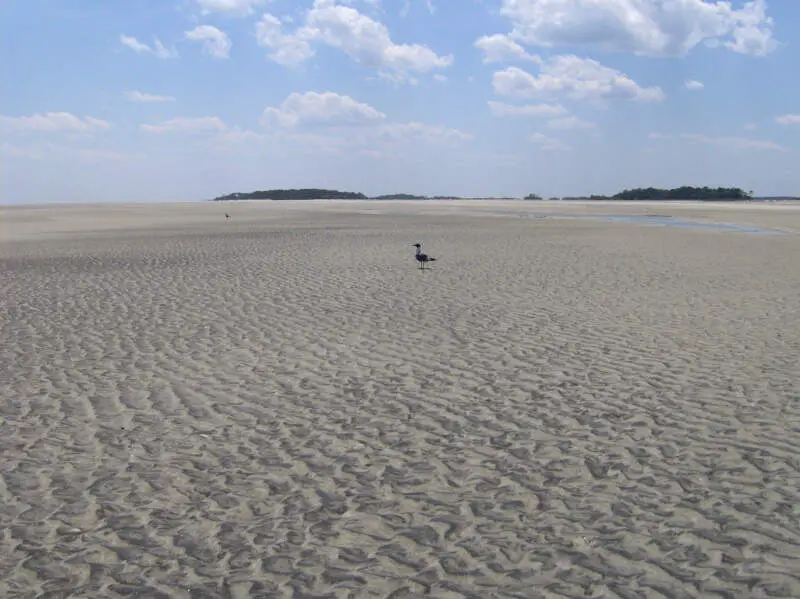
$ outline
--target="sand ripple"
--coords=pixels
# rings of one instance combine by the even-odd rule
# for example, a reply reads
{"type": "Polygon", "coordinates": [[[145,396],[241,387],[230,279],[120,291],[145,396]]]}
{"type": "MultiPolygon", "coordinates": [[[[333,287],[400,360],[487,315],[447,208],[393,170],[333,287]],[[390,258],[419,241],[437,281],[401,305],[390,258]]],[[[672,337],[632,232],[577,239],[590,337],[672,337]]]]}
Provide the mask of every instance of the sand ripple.
{"type": "Polygon", "coordinates": [[[800,597],[800,271],[786,263],[798,240],[593,223],[486,218],[305,215],[291,226],[232,222],[213,228],[0,246],[2,347],[0,354],[0,595],[4,597],[299,597],[590,597],[651,598],[800,597]],[[409,244],[422,237],[441,259],[430,273],[416,272],[409,244]]]}

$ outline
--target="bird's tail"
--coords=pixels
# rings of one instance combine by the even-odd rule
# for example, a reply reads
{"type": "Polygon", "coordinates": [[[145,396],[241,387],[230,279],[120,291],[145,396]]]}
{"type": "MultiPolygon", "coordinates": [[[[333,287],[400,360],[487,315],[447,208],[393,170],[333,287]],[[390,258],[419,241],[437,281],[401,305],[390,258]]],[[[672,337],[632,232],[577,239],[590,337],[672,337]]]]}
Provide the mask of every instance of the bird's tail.
{"type": "Polygon", "coordinates": [[[436,261],[437,259],[438,258],[431,257],[430,256],[429,261],[436,261]]]}

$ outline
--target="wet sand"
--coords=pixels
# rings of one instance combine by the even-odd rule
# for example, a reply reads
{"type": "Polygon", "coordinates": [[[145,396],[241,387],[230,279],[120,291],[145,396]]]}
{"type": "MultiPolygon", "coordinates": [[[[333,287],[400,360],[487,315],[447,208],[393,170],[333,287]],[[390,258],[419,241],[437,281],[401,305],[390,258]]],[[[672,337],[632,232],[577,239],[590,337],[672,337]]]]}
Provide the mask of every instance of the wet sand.
{"type": "Polygon", "coordinates": [[[298,597],[575,598],[800,597],[800,205],[601,204],[494,202],[262,202],[0,208],[0,597],[62,597],[298,597]],[[769,229],[770,234],[664,225],[663,218],[769,229]],[[412,242],[439,259],[427,273],[416,270],[412,242]],[[609,221],[608,215],[659,216],[658,223],[609,221]]]}

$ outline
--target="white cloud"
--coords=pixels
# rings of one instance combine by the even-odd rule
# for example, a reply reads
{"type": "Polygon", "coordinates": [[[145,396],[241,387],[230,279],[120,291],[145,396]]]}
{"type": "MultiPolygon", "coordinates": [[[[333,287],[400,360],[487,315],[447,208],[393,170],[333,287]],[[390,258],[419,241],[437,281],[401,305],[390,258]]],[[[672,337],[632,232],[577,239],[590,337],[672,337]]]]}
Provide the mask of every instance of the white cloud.
{"type": "Polygon", "coordinates": [[[659,132],[652,132],[648,134],[648,138],[650,139],[657,140],[661,140],[668,139],[672,136],[665,134],[663,134],[659,132]]]}
{"type": "Polygon", "coordinates": [[[787,125],[795,125],[800,124],[800,114],[788,114],[777,117],[775,120],[778,124],[787,125]]]}
{"type": "Polygon", "coordinates": [[[538,145],[542,150],[551,151],[567,151],[573,149],[568,144],[558,139],[549,137],[541,133],[537,132],[530,135],[530,140],[538,145]]]}
{"type": "Polygon", "coordinates": [[[629,52],[637,55],[660,56],[682,56],[702,42],[715,42],[739,53],[762,56],[774,49],[776,44],[772,37],[773,20],[766,16],[766,0],[751,0],[736,10],[730,1],[706,0],[503,0],[502,14],[510,18],[513,24],[512,37],[524,43],[547,47],[566,45],[585,46],[607,51],[629,52]]]}
{"type": "Polygon", "coordinates": [[[566,114],[567,110],[561,105],[542,104],[532,105],[512,105],[496,101],[487,101],[493,115],[498,116],[530,116],[534,117],[541,116],[556,116],[566,114]]]}
{"type": "Polygon", "coordinates": [[[111,124],[104,120],[98,119],[91,117],[84,117],[84,122],[88,128],[87,130],[94,130],[98,129],[103,130],[107,130],[111,128],[111,124]]]}
{"type": "Polygon", "coordinates": [[[303,94],[294,93],[287,97],[279,107],[269,107],[265,109],[262,120],[263,125],[275,127],[272,131],[286,139],[313,147],[315,151],[338,152],[348,147],[371,150],[391,144],[411,142],[460,142],[471,139],[471,135],[462,131],[440,125],[432,125],[416,122],[387,122],[386,115],[367,104],[359,102],[351,97],[329,92],[308,92],[303,94]]]}
{"type": "Polygon", "coordinates": [[[378,134],[381,139],[394,141],[435,140],[466,141],[472,139],[472,135],[457,129],[449,128],[439,125],[429,125],[417,122],[409,122],[405,123],[395,123],[383,125],[378,129],[378,134]]]}
{"type": "Polygon", "coordinates": [[[202,117],[196,118],[178,117],[155,124],[140,124],[140,130],[152,134],[169,134],[198,136],[207,145],[213,150],[225,151],[238,144],[262,141],[263,136],[249,130],[242,129],[238,127],[230,127],[218,117],[202,117]]]}
{"type": "Polygon", "coordinates": [[[757,129],[757,125],[753,123],[748,123],[744,125],[745,130],[752,131],[757,129]]]}
{"type": "Polygon", "coordinates": [[[528,53],[523,47],[506,35],[498,34],[489,36],[483,36],[475,42],[474,46],[483,51],[484,55],[483,60],[485,64],[500,62],[510,62],[522,60],[539,61],[539,57],[528,53]]]}
{"type": "Polygon", "coordinates": [[[264,110],[263,122],[268,125],[278,125],[282,127],[294,127],[306,125],[341,126],[348,126],[372,123],[383,120],[386,116],[367,104],[358,102],[352,98],[331,92],[318,93],[314,92],[293,93],[284,100],[278,108],[269,107],[264,110]]]}
{"type": "Polygon", "coordinates": [[[361,13],[353,7],[340,4],[335,0],[315,0],[314,5],[307,13],[305,24],[291,34],[283,33],[281,21],[272,15],[264,15],[256,30],[258,43],[273,50],[269,57],[280,64],[296,65],[313,56],[312,42],[321,43],[340,50],[357,62],[371,68],[391,71],[393,79],[403,78],[409,72],[423,73],[450,66],[453,61],[452,56],[440,56],[426,46],[417,44],[398,44],[393,41],[386,26],[361,13]]]}
{"type": "Polygon", "coordinates": [[[772,37],[773,20],[766,16],[766,0],[755,0],[746,3],[740,11],[736,12],[735,25],[730,35],[732,39],[724,44],[727,48],[739,53],[757,56],[763,56],[775,49],[778,45],[772,37]]]}
{"type": "Polygon", "coordinates": [[[268,57],[273,61],[284,66],[292,66],[300,64],[313,56],[314,52],[309,43],[313,36],[309,31],[302,29],[291,35],[283,34],[281,20],[270,14],[265,14],[256,27],[256,35],[257,43],[272,50],[268,57]]]}
{"type": "Polygon", "coordinates": [[[620,71],[604,66],[592,59],[582,58],[572,55],[555,56],[540,66],[540,74],[535,76],[517,67],[510,67],[494,74],[493,83],[495,92],[501,95],[532,98],[536,97],[549,98],[563,97],[575,100],[600,100],[661,101],[665,96],[658,86],[644,88],[620,71]]]}
{"type": "Polygon", "coordinates": [[[152,47],[139,41],[134,37],[123,35],[122,34],[119,39],[121,44],[132,50],[138,54],[150,54],[162,59],[177,57],[177,52],[168,49],[163,45],[161,41],[156,38],[152,47]]]}
{"type": "Polygon", "coordinates": [[[197,0],[197,3],[201,9],[201,14],[206,15],[212,13],[224,13],[233,16],[248,16],[254,13],[254,7],[263,4],[271,0],[197,0]]]}
{"type": "Polygon", "coordinates": [[[337,154],[357,151],[362,154],[374,156],[406,144],[415,144],[415,149],[421,149],[424,145],[431,146],[460,144],[473,138],[469,133],[439,125],[431,125],[415,122],[387,123],[345,131],[336,128],[328,129],[323,133],[311,133],[291,129],[279,134],[284,139],[299,144],[303,151],[337,154]]]}
{"type": "Polygon", "coordinates": [[[788,152],[788,149],[770,140],[755,140],[746,138],[734,137],[716,137],[700,134],[684,133],[679,136],[686,141],[703,143],[716,145],[722,148],[742,150],[758,150],[788,152]]]}
{"type": "Polygon", "coordinates": [[[686,80],[684,83],[685,88],[689,90],[693,90],[694,91],[704,89],[705,85],[701,82],[696,80],[686,80]]]}
{"type": "Polygon", "coordinates": [[[47,132],[87,132],[110,129],[111,125],[106,121],[87,116],[82,119],[67,112],[57,112],[55,113],[35,114],[30,116],[14,117],[0,116],[0,126],[14,131],[47,132]]]}
{"type": "Polygon", "coordinates": [[[420,82],[419,78],[414,76],[410,76],[406,73],[402,72],[393,72],[382,70],[384,71],[379,71],[377,77],[368,77],[367,80],[373,80],[378,79],[390,82],[398,86],[401,84],[408,84],[412,86],[418,86],[420,82]]]}
{"type": "Polygon", "coordinates": [[[227,34],[214,26],[206,25],[201,25],[190,31],[185,32],[186,39],[193,41],[199,41],[203,43],[203,52],[215,58],[224,59],[229,58],[230,49],[232,44],[227,34]]]}
{"type": "Polygon", "coordinates": [[[176,102],[176,98],[169,96],[165,96],[146,93],[138,91],[130,91],[125,94],[129,101],[140,103],[167,103],[176,102]]]}
{"type": "MultiPolygon", "coordinates": [[[[404,0],[404,4],[400,11],[399,15],[404,18],[407,17],[410,12],[411,6],[411,0],[404,0]]],[[[426,8],[429,14],[433,15],[436,11],[436,7],[431,0],[425,0],[426,8]]],[[[380,0],[364,0],[368,3],[378,5],[380,2],[380,0]]],[[[345,3],[350,3],[351,0],[339,0],[345,3]]]]}
{"type": "MultiPolygon", "coordinates": [[[[424,72],[449,66],[453,61],[451,56],[441,57],[425,46],[416,44],[398,44],[392,41],[386,26],[360,13],[351,7],[326,3],[322,8],[315,7],[308,13],[307,24],[314,32],[315,38],[346,53],[357,62],[377,68],[386,68],[397,71],[413,71],[424,72]]],[[[322,4],[317,0],[317,5],[322,4]]]]}
{"type": "Polygon", "coordinates": [[[591,122],[583,120],[575,116],[571,116],[563,118],[552,119],[547,122],[547,127],[554,130],[573,130],[586,129],[595,127],[595,124],[591,122]]]}
{"type": "Polygon", "coordinates": [[[177,117],[157,124],[146,124],[140,125],[140,130],[151,133],[161,133],[170,132],[196,134],[221,133],[225,132],[229,130],[228,126],[218,117],[203,117],[195,118],[177,117]]]}

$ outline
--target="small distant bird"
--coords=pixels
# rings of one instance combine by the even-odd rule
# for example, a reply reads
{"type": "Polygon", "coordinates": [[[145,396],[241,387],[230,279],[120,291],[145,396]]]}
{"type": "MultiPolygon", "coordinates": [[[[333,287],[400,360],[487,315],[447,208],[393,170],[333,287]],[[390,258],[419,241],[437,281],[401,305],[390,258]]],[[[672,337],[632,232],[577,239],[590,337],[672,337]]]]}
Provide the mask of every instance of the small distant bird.
{"type": "Polygon", "coordinates": [[[226,220],[230,219],[230,215],[227,213],[225,213],[225,216],[226,220]]]}
{"type": "Polygon", "coordinates": [[[412,245],[412,246],[416,248],[416,252],[415,257],[421,269],[424,269],[426,264],[430,262],[436,261],[436,258],[429,256],[421,251],[421,243],[417,243],[412,245]]]}

